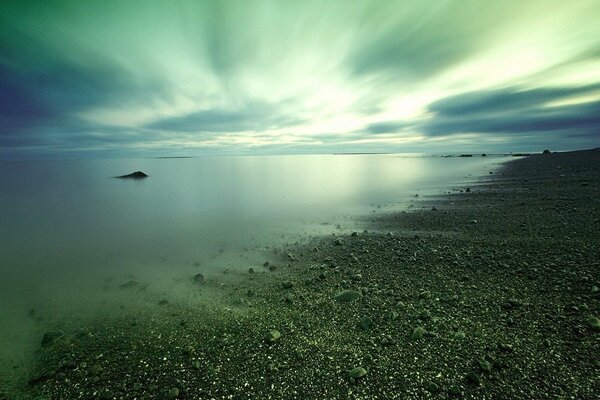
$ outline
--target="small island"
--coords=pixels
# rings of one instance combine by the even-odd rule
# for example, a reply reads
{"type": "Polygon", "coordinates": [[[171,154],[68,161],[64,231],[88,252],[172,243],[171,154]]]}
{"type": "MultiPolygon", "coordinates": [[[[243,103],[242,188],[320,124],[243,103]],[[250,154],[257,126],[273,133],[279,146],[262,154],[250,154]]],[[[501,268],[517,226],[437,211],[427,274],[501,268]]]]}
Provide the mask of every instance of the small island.
{"type": "Polygon", "coordinates": [[[124,179],[141,179],[146,178],[149,176],[148,175],[141,171],[132,172],[134,173],[118,176],[117,177],[117,178],[124,179]]]}

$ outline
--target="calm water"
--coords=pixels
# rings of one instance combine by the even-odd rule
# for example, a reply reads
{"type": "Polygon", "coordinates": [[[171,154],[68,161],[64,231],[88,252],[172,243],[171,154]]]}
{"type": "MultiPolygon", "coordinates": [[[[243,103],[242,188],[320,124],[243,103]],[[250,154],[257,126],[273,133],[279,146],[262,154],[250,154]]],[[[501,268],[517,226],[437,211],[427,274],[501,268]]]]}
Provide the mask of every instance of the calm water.
{"type": "Polygon", "coordinates": [[[265,259],[265,246],[297,241],[310,234],[360,228],[351,216],[404,208],[415,193],[437,193],[453,184],[485,175],[504,159],[498,158],[419,158],[394,155],[312,156],[232,157],[184,159],[89,160],[83,161],[0,162],[0,364],[19,353],[19,340],[25,347],[28,333],[35,334],[27,315],[31,308],[51,319],[73,313],[86,304],[92,308],[101,298],[94,294],[109,282],[121,283],[129,279],[150,280],[164,292],[171,290],[173,281],[191,276],[200,264],[204,269],[247,268],[265,259]],[[141,170],[151,176],[143,180],[123,180],[110,177],[141,170]]]}

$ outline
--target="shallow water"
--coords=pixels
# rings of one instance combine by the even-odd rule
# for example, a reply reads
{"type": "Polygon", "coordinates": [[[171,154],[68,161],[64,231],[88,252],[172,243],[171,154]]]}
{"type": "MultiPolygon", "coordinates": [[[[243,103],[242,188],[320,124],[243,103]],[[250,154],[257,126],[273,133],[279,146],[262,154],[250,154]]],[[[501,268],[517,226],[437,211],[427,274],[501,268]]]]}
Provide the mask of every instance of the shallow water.
{"type": "MultiPolygon", "coordinates": [[[[205,274],[225,268],[245,270],[264,261],[268,246],[301,240],[311,234],[360,229],[353,216],[406,208],[415,193],[423,195],[439,193],[453,185],[485,175],[504,159],[496,157],[480,158],[403,157],[396,155],[314,155],[310,156],[216,157],[209,158],[12,162],[0,162],[0,345],[0,366],[16,365],[29,353],[41,330],[56,320],[95,310],[117,295],[107,290],[131,279],[150,282],[155,293],[175,292],[178,282],[187,279],[200,269],[205,274]],[[127,180],[111,178],[141,169],[151,177],[141,180],[127,180]]],[[[184,300],[189,293],[178,292],[184,300]]]]}

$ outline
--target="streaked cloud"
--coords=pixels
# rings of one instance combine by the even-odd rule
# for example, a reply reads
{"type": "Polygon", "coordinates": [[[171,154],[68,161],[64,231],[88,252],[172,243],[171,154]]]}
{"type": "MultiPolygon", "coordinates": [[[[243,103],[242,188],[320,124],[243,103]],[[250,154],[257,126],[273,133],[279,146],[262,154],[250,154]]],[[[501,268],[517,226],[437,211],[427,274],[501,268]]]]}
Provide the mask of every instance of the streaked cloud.
{"type": "Polygon", "coordinates": [[[542,143],[557,149],[599,146],[600,58],[600,2],[589,0],[570,2],[550,0],[483,2],[475,0],[417,1],[256,1],[4,2],[0,4],[0,156],[42,154],[163,155],[206,152],[295,152],[395,151],[534,150],[542,143]]]}

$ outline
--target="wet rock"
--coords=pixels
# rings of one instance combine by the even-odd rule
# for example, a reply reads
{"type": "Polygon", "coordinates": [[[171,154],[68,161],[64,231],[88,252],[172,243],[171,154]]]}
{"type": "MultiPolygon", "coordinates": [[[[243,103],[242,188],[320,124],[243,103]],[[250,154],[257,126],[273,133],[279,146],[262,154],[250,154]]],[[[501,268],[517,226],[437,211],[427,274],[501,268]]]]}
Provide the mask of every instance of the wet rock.
{"type": "Polygon", "coordinates": [[[265,339],[269,343],[273,343],[280,339],[281,335],[281,333],[277,330],[273,330],[269,332],[268,332],[265,339]]]}
{"type": "Polygon", "coordinates": [[[479,222],[475,219],[471,219],[473,220],[469,220],[468,223],[473,225],[478,223],[479,222]]]}
{"type": "Polygon", "coordinates": [[[348,372],[350,378],[357,379],[363,378],[363,377],[367,375],[367,370],[361,367],[355,367],[348,372]]]}
{"type": "Polygon", "coordinates": [[[285,289],[291,289],[293,287],[293,283],[289,281],[285,281],[284,283],[283,281],[282,287],[285,289]]]}
{"type": "Polygon", "coordinates": [[[433,393],[435,393],[439,391],[439,385],[434,382],[429,382],[427,385],[427,390],[433,393]]]}
{"type": "Polygon", "coordinates": [[[470,385],[475,386],[479,386],[481,383],[481,381],[478,375],[473,372],[469,372],[465,377],[465,381],[470,385]]]}
{"type": "Polygon", "coordinates": [[[392,310],[387,313],[386,318],[389,321],[394,321],[398,319],[399,315],[398,313],[392,310]]]}
{"type": "Polygon", "coordinates": [[[343,241],[341,238],[337,238],[334,242],[334,244],[340,246],[338,245],[343,245],[344,242],[343,241]]]}
{"type": "Polygon", "coordinates": [[[255,272],[253,268],[251,267],[248,269],[248,273],[253,274],[255,272]]]}
{"type": "Polygon", "coordinates": [[[53,344],[58,340],[64,337],[65,333],[61,330],[57,330],[59,331],[53,331],[45,333],[42,338],[41,345],[43,347],[47,347],[53,344]]]}
{"type": "Polygon", "coordinates": [[[600,320],[596,317],[592,316],[587,319],[587,323],[589,327],[593,330],[598,331],[600,331],[600,320]]]}
{"type": "Polygon", "coordinates": [[[448,393],[453,396],[457,397],[461,395],[462,393],[460,387],[457,385],[451,385],[448,390],[448,393]]]}
{"type": "Polygon", "coordinates": [[[598,290],[598,286],[594,285],[591,288],[591,292],[593,293],[597,293],[599,289],[598,290]]]}
{"type": "Polygon", "coordinates": [[[414,340],[418,340],[424,337],[427,332],[423,327],[419,326],[413,329],[412,338],[414,340]]]}
{"type": "Polygon", "coordinates": [[[354,290],[345,290],[335,295],[335,300],[339,302],[350,302],[358,299],[362,296],[361,295],[360,293],[354,290]]]}
{"type": "Polygon", "coordinates": [[[183,352],[185,355],[190,357],[194,355],[196,351],[194,347],[189,345],[184,348],[183,352]]]}
{"type": "Polygon", "coordinates": [[[430,291],[422,290],[421,292],[420,290],[418,297],[421,299],[429,299],[433,296],[432,295],[430,291]]]}
{"type": "Polygon", "coordinates": [[[203,274],[199,273],[195,275],[194,275],[193,279],[194,283],[199,284],[204,284],[205,282],[205,278],[203,274]]]}
{"type": "Polygon", "coordinates": [[[350,278],[354,281],[357,282],[362,280],[362,274],[355,274],[350,278]]]}
{"type": "Polygon", "coordinates": [[[458,331],[454,333],[453,338],[456,340],[461,340],[465,338],[466,336],[464,332],[462,331],[458,331]]]}
{"type": "Polygon", "coordinates": [[[478,361],[478,363],[480,370],[486,373],[490,373],[492,370],[492,364],[487,361],[483,359],[482,359],[478,361]]]}
{"type": "Polygon", "coordinates": [[[124,289],[129,289],[137,286],[140,284],[136,281],[134,280],[130,280],[120,285],[119,288],[124,289]]]}
{"type": "Polygon", "coordinates": [[[359,321],[359,325],[363,330],[367,330],[371,328],[373,324],[373,322],[371,318],[369,317],[364,317],[359,321]]]}
{"type": "Polygon", "coordinates": [[[167,394],[167,399],[175,399],[179,397],[180,393],[179,389],[175,387],[170,389],[167,394]]]}

